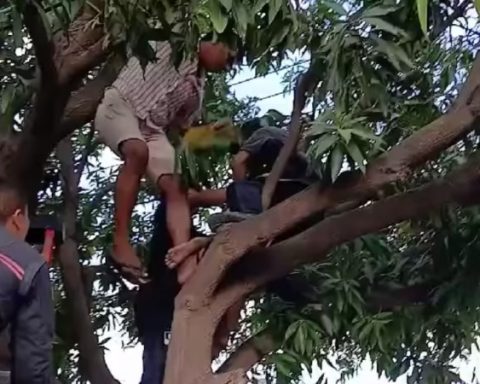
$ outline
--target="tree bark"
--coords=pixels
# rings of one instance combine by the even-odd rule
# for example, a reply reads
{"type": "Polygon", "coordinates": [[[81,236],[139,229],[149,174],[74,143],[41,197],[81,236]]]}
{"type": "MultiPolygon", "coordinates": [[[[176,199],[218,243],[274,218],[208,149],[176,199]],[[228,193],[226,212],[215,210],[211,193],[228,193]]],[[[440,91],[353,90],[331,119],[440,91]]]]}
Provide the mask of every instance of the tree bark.
{"type": "Polygon", "coordinates": [[[59,258],[66,293],[72,314],[73,324],[79,348],[80,357],[86,378],[93,384],[110,384],[119,383],[112,375],[106,364],[103,352],[100,347],[91,322],[89,312],[89,307],[82,278],[82,272],[78,252],[78,245],[76,241],[76,225],[78,202],[78,187],[79,175],[75,175],[72,147],[70,139],[66,139],[59,144],[57,151],[57,156],[61,163],[61,171],[64,182],[64,220],[66,232],[66,238],[59,252],[59,258]]]}

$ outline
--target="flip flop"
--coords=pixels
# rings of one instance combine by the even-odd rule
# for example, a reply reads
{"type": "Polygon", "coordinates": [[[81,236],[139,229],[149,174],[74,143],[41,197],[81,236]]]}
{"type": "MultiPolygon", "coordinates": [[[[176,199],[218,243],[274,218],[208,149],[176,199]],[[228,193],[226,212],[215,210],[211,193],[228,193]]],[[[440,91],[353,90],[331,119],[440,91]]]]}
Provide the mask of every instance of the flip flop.
{"type": "Polygon", "coordinates": [[[118,262],[111,252],[109,256],[106,261],[124,278],[131,283],[136,285],[140,285],[147,284],[150,280],[146,272],[143,267],[139,267],[131,264],[126,263],[118,262]]]}

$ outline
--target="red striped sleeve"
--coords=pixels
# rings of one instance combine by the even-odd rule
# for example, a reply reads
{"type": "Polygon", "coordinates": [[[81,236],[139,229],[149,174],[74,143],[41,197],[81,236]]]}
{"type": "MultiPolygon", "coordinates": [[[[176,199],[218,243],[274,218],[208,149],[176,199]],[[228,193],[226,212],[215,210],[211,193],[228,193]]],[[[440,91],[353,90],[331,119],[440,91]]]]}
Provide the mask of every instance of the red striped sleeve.
{"type": "Polygon", "coordinates": [[[7,269],[8,269],[20,280],[22,279],[24,275],[24,271],[22,267],[21,267],[14,261],[10,258],[4,255],[0,254],[0,264],[4,265],[7,269]]]}

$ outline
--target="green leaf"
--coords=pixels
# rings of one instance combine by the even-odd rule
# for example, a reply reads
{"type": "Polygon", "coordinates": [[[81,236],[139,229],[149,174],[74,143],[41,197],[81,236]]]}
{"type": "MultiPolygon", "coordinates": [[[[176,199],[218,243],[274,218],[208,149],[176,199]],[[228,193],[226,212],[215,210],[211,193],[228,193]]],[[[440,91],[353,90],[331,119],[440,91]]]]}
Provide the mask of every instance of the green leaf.
{"type": "Polygon", "coordinates": [[[363,20],[368,23],[380,30],[382,30],[392,34],[396,36],[407,37],[408,37],[408,34],[402,29],[380,18],[368,17],[369,18],[364,18],[363,20]]]}
{"type": "Polygon", "coordinates": [[[16,7],[12,7],[12,20],[13,34],[15,45],[16,48],[23,47],[24,43],[23,44],[22,21],[21,16],[16,7]]]}
{"type": "Polygon", "coordinates": [[[284,340],[287,341],[297,332],[298,327],[300,323],[299,322],[295,322],[291,324],[290,324],[285,333],[284,340]]]}
{"type": "Polygon", "coordinates": [[[387,41],[383,39],[377,37],[373,37],[373,39],[377,44],[378,50],[384,53],[397,70],[402,71],[403,69],[400,63],[401,61],[405,64],[411,69],[415,67],[415,65],[410,59],[405,52],[402,47],[395,43],[387,41]]]}
{"type": "Polygon", "coordinates": [[[315,145],[315,153],[316,157],[319,157],[325,152],[334,144],[337,142],[337,137],[334,135],[323,135],[317,142],[315,145]]]}
{"type": "MultiPolygon", "coordinates": [[[[416,0],[417,8],[418,15],[421,28],[425,35],[427,35],[428,31],[428,1],[430,0],[416,0]]],[[[475,5],[477,5],[478,0],[475,0],[475,5]]]]}
{"type": "Polygon", "coordinates": [[[270,0],[269,3],[268,22],[270,24],[272,23],[281,8],[282,4],[282,0],[270,0]]]}
{"type": "Polygon", "coordinates": [[[291,27],[290,23],[283,23],[282,30],[281,28],[280,32],[276,33],[270,43],[271,46],[275,46],[282,42],[286,36],[287,36],[290,31],[290,27],[291,27]]]}
{"type": "Polygon", "coordinates": [[[298,331],[296,334],[295,342],[295,346],[298,352],[303,355],[305,352],[306,342],[305,344],[306,339],[306,335],[304,327],[304,324],[302,324],[298,327],[298,331]]]}
{"type": "Polygon", "coordinates": [[[396,6],[387,6],[379,5],[381,6],[377,6],[369,8],[368,8],[363,12],[361,16],[362,18],[371,17],[385,16],[385,15],[398,11],[399,8],[396,6]]]}
{"type": "Polygon", "coordinates": [[[317,121],[312,124],[311,128],[307,131],[307,135],[310,136],[317,136],[325,133],[330,131],[330,132],[335,130],[333,127],[328,124],[321,121],[317,121]]]}
{"type": "Polygon", "coordinates": [[[362,129],[354,128],[351,129],[352,134],[363,138],[366,139],[373,140],[375,141],[380,140],[380,137],[373,134],[362,129]]]}
{"type": "Polygon", "coordinates": [[[345,141],[345,142],[347,145],[350,141],[352,134],[350,129],[339,129],[338,132],[342,137],[345,141]]]}
{"type": "Polygon", "coordinates": [[[343,152],[339,145],[337,145],[332,152],[330,160],[330,164],[331,176],[332,182],[334,182],[338,176],[340,172],[341,168],[343,164],[344,153],[343,152]]]}
{"type": "Polygon", "coordinates": [[[357,145],[356,145],[354,141],[352,141],[348,144],[347,149],[350,156],[355,162],[362,171],[363,172],[367,171],[364,162],[364,157],[361,152],[357,145]]]}
{"type": "Polygon", "coordinates": [[[267,3],[269,3],[269,0],[257,0],[254,5],[253,8],[253,14],[257,14],[258,13],[264,8],[267,3]]]}
{"type": "Polygon", "coordinates": [[[334,1],[324,0],[321,2],[326,5],[330,8],[335,12],[343,16],[347,15],[347,13],[341,4],[338,3],[334,1]]]}
{"type": "Polygon", "coordinates": [[[235,18],[237,25],[237,29],[239,33],[242,37],[245,37],[249,20],[248,12],[245,6],[242,2],[235,1],[234,3],[233,10],[233,14],[235,18]]]}
{"type": "Polygon", "coordinates": [[[223,33],[228,23],[228,16],[224,14],[221,8],[216,0],[210,0],[205,5],[208,11],[209,15],[211,21],[215,31],[219,33],[223,33]]]}
{"type": "Polygon", "coordinates": [[[232,4],[233,0],[219,0],[220,2],[227,11],[230,11],[232,7],[232,4]]]}
{"type": "Polygon", "coordinates": [[[321,322],[323,327],[328,335],[331,336],[333,335],[333,326],[332,322],[329,317],[325,314],[323,314],[320,316],[320,320],[321,322]]]}

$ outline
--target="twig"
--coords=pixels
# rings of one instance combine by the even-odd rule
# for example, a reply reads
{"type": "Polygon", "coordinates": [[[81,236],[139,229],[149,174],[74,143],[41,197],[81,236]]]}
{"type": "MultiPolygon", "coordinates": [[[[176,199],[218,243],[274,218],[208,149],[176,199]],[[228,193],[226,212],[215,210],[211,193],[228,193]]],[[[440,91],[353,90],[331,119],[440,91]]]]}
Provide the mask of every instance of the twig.
{"type": "Polygon", "coordinates": [[[95,148],[97,143],[94,139],[95,130],[94,130],[93,126],[91,126],[89,131],[87,139],[87,144],[82,154],[82,156],[77,166],[77,168],[75,172],[75,184],[78,185],[88,160],[89,155],[93,152],[95,148]]]}

